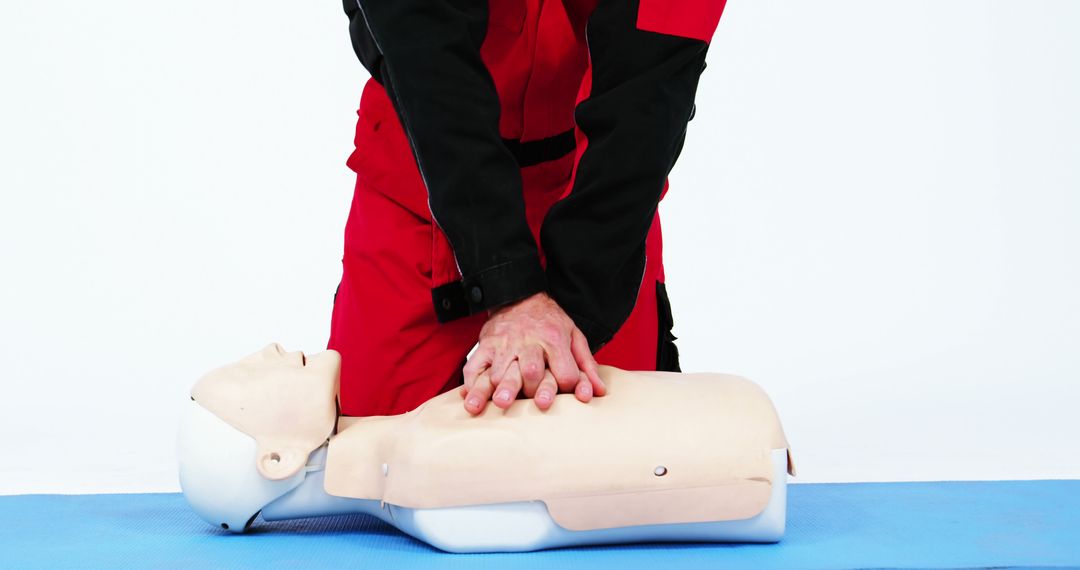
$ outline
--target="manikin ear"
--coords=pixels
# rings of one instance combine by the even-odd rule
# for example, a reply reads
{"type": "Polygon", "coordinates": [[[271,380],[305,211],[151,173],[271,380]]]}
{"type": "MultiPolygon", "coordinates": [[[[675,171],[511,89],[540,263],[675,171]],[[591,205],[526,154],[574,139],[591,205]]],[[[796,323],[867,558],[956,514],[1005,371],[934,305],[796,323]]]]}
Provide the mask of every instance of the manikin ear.
{"type": "Polygon", "coordinates": [[[257,469],[262,476],[270,480],[281,480],[286,479],[294,475],[307,464],[308,454],[293,448],[285,447],[265,448],[259,445],[256,462],[257,469]]]}

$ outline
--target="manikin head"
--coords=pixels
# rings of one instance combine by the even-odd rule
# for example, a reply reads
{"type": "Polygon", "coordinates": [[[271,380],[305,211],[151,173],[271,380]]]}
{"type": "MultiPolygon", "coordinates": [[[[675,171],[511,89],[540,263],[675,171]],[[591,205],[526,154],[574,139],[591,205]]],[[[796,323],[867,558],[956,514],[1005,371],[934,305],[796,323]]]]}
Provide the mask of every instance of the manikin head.
{"type": "Polygon", "coordinates": [[[208,522],[236,532],[244,531],[263,507],[296,487],[303,481],[309,455],[330,438],[337,421],[336,398],[341,357],[331,349],[309,357],[300,352],[286,352],[278,343],[272,343],[256,353],[207,373],[193,386],[178,438],[179,477],[183,493],[195,511],[208,522]]]}

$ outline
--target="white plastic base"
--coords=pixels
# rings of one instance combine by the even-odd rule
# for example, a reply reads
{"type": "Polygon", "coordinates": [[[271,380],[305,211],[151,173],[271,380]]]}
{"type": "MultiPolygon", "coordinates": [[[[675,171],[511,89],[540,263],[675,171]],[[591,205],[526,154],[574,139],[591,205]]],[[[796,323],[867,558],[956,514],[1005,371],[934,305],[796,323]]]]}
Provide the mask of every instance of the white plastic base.
{"type": "Polygon", "coordinates": [[[567,546],[661,541],[700,542],[776,542],[784,535],[786,516],[787,455],[784,449],[772,451],[774,474],[771,499],[764,511],[746,520],[638,526],[575,532],[555,524],[542,501],[533,501],[430,509],[405,508],[369,500],[338,497],[326,494],[323,483],[327,448],[325,444],[311,454],[306,468],[284,481],[269,481],[261,477],[255,466],[256,446],[253,440],[191,400],[178,439],[181,487],[188,502],[201,517],[214,525],[238,533],[247,529],[259,513],[268,521],[359,513],[372,515],[418,539],[448,552],[492,552],[527,551],[567,546]]]}
{"type": "Polygon", "coordinates": [[[571,531],[557,525],[550,516],[544,503],[537,501],[432,509],[409,509],[389,505],[394,525],[403,531],[440,549],[451,552],[527,551],[566,546],[668,541],[692,542],[776,542],[782,538],[785,529],[787,460],[786,450],[775,450],[773,454],[774,480],[770,501],[764,511],[749,519],[718,522],[636,526],[586,531],[571,531]]]}
{"type": "Polygon", "coordinates": [[[177,450],[180,485],[186,499],[194,511],[208,523],[233,532],[243,532],[250,525],[261,508],[301,486],[306,477],[303,470],[284,480],[272,481],[261,476],[256,467],[257,446],[254,439],[236,429],[194,401],[190,401],[186,406],[177,439],[177,450]]]}
{"type": "MultiPolygon", "coordinates": [[[[282,520],[305,517],[358,513],[371,514],[416,538],[447,552],[495,552],[528,551],[567,546],[666,541],[689,542],[777,542],[785,532],[786,514],[787,450],[773,450],[774,481],[770,501],[765,509],[754,517],[744,520],[658,525],[647,525],[586,531],[572,531],[555,524],[542,501],[518,502],[430,509],[411,509],[388,504],[380,507],[379,501],[354,499],[331,496],[323,491],[323,470],[312,471],[300,486],[262,509],[264,520],[282,520]]],[[[325,446],[313,453],[309,466],[325,460],[325,446]]]]}

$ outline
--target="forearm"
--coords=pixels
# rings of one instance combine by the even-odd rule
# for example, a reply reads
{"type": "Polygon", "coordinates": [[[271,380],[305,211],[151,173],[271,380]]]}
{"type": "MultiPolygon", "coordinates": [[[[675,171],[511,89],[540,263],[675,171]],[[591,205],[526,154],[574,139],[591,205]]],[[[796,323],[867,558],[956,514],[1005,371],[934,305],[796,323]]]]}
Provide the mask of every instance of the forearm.
{"type": "MultiPolygon", "coordinates": [[[[464,299],[470,313],[512,302],[545,289],[546,279],[539,261],[536,244],[527,225],[518,164],[498,133],[500,106],[494,83],[479,54],[487,26],[487,0],[360,0],[361,17],[379,53],[378,78],[388,92],[407,135],[428,193],[432,218],[449,239],[461,274],[464,299]]],[[[358,33],[352,33],[356,47],[358,33]]]]}
{"type": "Polygon", "coordinates": [[[588,36],[592,68],[591,95],[577,107],[576,122],[588,142],[579,160],[571,193],[553,207],[542,225],[541,240],[546,255],[549,292],[586,335],[594,352],[610,339],[631,313],[637,298],[645,266],[645,240],[668,175],[681,150],[708,44],[700,40],[642,31],[636,28],[631,3],[604,1],[590,19],[588,36]]]}

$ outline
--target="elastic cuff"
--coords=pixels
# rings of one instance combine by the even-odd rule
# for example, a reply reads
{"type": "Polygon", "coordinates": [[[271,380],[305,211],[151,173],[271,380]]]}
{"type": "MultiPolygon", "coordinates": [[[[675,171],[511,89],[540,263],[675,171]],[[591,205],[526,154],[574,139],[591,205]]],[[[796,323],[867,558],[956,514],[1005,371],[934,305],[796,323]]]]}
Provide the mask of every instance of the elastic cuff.
{"type": "Polygon", "coordinates": [[[432,298],[437,318],[441,322],[445,322],[518,301],[537,293],[546,290],[546,275],[536,254],[504,262],[470,275],[460,280],[432,289],[432,298]]]}

